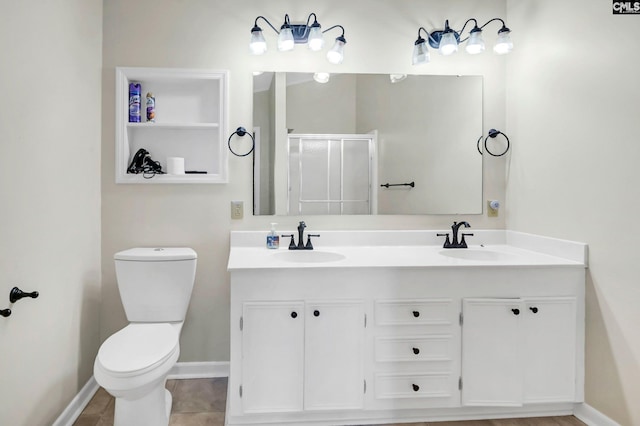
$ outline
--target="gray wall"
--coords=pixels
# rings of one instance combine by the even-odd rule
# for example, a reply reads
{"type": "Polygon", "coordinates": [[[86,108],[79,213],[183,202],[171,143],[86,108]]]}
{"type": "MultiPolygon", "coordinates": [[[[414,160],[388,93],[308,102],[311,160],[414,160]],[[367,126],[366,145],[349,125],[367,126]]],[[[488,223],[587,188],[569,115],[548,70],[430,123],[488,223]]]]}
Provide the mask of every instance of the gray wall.
{"type": "Polygon", "coordinates": [[[0,51],[3,57],[0,78],[0,309],[11,308],[13,312],[9,318],[0,318],[0,425],[43,426],[52,423],[87,382],[93,372],[93,362],[100,339],[100,191],[102,0],[61,0],[53,2],[26,0],[22,1],[3,1],[0,7],[0,51]],[[8,295],[14,285],[26,291],[39,291],[40,297],[9,304],[8,295]]]}
{"type": "MultiPolygon", "coordinates": [[[[230,180],[228,185],[114,185],[114,75],[116,66],[139,66],[230,69],[230,131],[240,126],[252,128],[252,70],[263,70],[309,72],[316,71],[339,72],[460,74],[483,75],[486,91],[484,110],[485,127],[504,128],[505,58],[489,54],[471,58],[465,55],[444,58],[433,52],[432,64],[416,68],[411,65],[411,54],[418,26],[460,16],[460,11],[485,21],[494,16],[505,16],[505,0],[444,2],[436,1],[355,0],[347,3],[335,0],[324,0],[310,5],[288,0],[273,0],[267,5],[247,0],[233,2],[194,0],[188,2],[142,0],[138,1],[111,0],[104,2],[102,173],[102,249],[103,275],[101,319],[101,338],[105,339],[126,324],[115,280],[113,253],[129,247],[143,245],[184,245],[193,247],[199,254],[198,269],[191,302],[181,339],[181,361],[227,361],[229,357],[229,277],[226,271],[230,231],[236,229],[255,229],[268,231],[270,221],[279,222],[278,230],[294,229],[300,217],[253,217],[249,214],[252,201],[252,163],[250,157],[229,157],[230,180]],[[345,62],[341,65],[328,64],[324,55],[299,46],[292,52],[279,52],[275,49],[276,35],[263,28],[271,50],[258,58],[248,54],[249,31],[256,16],[265,15],[277,25],[287,12],[293,22],[306,19],[310,12],[315,12],[325,27],[340,23],[346,30],[345,62]],[[230,200],[244,200],[245,216],[243,220],[230,220],[230,200]],[[141,24],[142,20],[153,23],[151,27],[141,24]],[[366,8],[367,20],[361,16],[366,8]]],[[[334,216],[303,217],[311,230],[359,228],[373,229],[446,228],[455,220],[465,218],[476,228],[502,228],[505,221],[502,216],[496,219],[480,215],[466,217],[413,215],[409,216],[340,217],[334,216]]],[[[502,200],[504,193],[504,159],[489,159],[485,165],[485,196],[502,200]]],[[[327,33],[328,43],[339,34],[327,33]]]]}
{"type": "Polygon", "coordinates": [[[640,210],[638,162],[640,155],[640,58],[636,45],[640,28],[640,16],[613,16],[611,2],[570,0],[560,2],[549,0],[524,1],[508,0],[508,19],[518,43],[508,61],[507,128],[513,144],[505,206],[510,229],[588,242],[590,267],[587,286],[586,399],[588,403],[623,425],[640,425],[640,340],[638,332],[640,295],[638,276],[638,262],[640,230],[636,222],[640,210]]]}
{"type": "MultiPolygon", "coordinates": [[[[549,0],[431,1],[356,0],[348,3],[324,0],[310,6],[285,0],[273,0],[268,6],[247,0],[232,2],[194,0],[189,2],[104,0],[104,20],[100,1],[61,0],[54,3],[33,0],[3,3],[0,19],[0,43],[4,64],[0,81],[0,191],[4,208],[0,210],[0,294],[7,294],[13,285],[42,292],[39,299],[17,302],[12,317],[0,319],[0,374],[7,389],[0,400],[0,424],[49,425],[88,380],[99,343],[126,323],[115,285],[112,254],[120,249],[140,245],[176,244],[193,246],[200,256],[196,286],[182,340],[183,361],[228,361],[228,275],[225,270],[230,229],[268,229],[269,216],[230,221],[229,201],[244,200],[246,212],[251,202],[251,162],[246,159],[230,158],[230,184],[209,186],[114,185],[114,67],[123,66],[219,68],[231,70],[230,128],[252,126],[251,70],[456,74],[484,75],[484,128],[505,129],[513,143],[510,155],[484,162],[484,197],[504,200],[500,218],[438,216],[305,217],[311,229],[375,229],[444,228],[454,219],[467,219],[477,228],[502,228],[506,212],[509,228],[584,241],[590,244],[587,316],[587,402],[624,425],[640,424],[640,344],[636,261],[638,233],[633,221],[640,206],[636,195],[640,96],[640,62],[634,48],[639,23],[636,16],[612,16],[610,3],[592,0],[556,2],[549,0]],[[461,17],[474,16],[481,20],[506,15],[517,47],[509,57],[456,55],[445,59],[432,52],[432,63],[417,69],[408,63],[417,27],[438,25],[447,17],[457,26],[461,17]],[[272,50],[262,57],[247,56],[248,31],[256,15],[267,15],[276,25],[286,12],[297,22],[316,11],[323,25],[342,24],[347,30],[346,60],[340,67],[327,64],[323,56],[300,49],[285,55],[272,50]],[[102,153],[97,140],[102,126],[102,153]],[[101,52],[103,72],[100,83],[101,52]]],[[[292,228],[299,218],[278,218],[279,228],[292,228]]],[[[271,46],[275,46],[275,34],[265,33],[271,46]]]]}

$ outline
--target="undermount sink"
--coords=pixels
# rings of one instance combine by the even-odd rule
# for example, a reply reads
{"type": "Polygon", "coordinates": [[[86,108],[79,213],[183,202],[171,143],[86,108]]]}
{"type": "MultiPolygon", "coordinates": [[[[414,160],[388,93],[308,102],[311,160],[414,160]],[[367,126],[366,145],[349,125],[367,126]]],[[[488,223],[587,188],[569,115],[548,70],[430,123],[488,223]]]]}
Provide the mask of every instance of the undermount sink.
{"type": "Polygon", "coordinates": [[[291,250],[289,251],[281,251],[274,254],[273,257],[281,261],[297,263],[317,263],[334,262],[342,260],[347,257],[339,253],[325,251],[309,250],[291,250]]]}
{"type": "Polygon", "coordinates": [[[513,259],[513,255],[508,253],[500,252],[482,248],[474,249],[468,249],[449,249],[441,250],[439,253],[444,256],[449,257],[467,260],[480,261],[501,261],[513,259]]]}

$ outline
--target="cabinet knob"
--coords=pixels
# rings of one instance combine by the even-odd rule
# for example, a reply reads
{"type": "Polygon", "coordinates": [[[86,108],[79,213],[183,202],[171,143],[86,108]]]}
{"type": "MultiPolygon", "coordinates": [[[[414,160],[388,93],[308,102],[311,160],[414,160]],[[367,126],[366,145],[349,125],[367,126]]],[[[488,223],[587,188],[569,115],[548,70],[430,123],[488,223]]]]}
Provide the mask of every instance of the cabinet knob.
{"type": "Polygon", "coordinates": [[[320,312],[317,310],[314,310],[313,314],[316,318],[317,317],[320,315],[320,312]]]}
{"type": "Polygon", "coordinates": [[[418,311],[414,311],[412,312],[414,317],[417,318],[420,316],[420,312],[418,311]]]}
{"type": "Polygon", "coordinates": [[[419,391],[420,387],[418,385],[414,384],[412,384],[412,387],[415,392],[419,391]]]}
{"type": "Polygon", "coordinates": [[[293,311],[292,313],[291,311],[291,318],[295,318],[293,319],[297,318],[298,315],[297,312],[293,311]]]}
{"type": "Polygon", "coordinates": [[[516,308],[515,309],[511,309],[514,315],[518,315],[520,314],[520,310],[516,308]]]}
{"type": "Polygon", "coordinates": [[[415,347],[413,347],[412,350],[415,355],[416,353],[416,355],[420,353],[420,349],[415,347]]]}
{"type": "Polygon", "coordinates": [[[529,308],[534,314],[538,312],[538,308],[536,307],[531,307],[529,308]]]}

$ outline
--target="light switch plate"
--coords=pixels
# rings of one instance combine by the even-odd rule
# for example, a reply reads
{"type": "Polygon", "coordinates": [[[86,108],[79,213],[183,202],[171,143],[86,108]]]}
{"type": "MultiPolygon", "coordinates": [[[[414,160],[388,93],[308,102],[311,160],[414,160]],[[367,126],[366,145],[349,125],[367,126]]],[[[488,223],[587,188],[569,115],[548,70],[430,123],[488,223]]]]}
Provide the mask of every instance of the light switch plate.
{"type": "Polygon", "coordinates": [[[231,219],[242,219],[243,217],[243,202],[241,201],[231,201],[231,219]]]}

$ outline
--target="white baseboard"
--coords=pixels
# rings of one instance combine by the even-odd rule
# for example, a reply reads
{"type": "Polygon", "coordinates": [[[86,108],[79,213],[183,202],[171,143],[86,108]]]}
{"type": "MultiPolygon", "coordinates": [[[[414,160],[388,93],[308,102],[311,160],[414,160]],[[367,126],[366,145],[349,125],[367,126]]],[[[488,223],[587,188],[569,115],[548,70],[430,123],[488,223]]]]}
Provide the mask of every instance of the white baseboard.
{"type": "Polygon", "coordinates": [[[227,377],[229,376],[230,364],[227,360],[226,362],[177,362],[169,373],[168,379],[191,379],[204,378],[227,377]]]}
{"type": "Polygon", "coordinates": [[[71,426],[79,416],[99,388],[99,386],[92,375],[90,378],[80,391],[61,414],[54,422],[51,426],[71,426]]]}
{"type": "Polygon", "coordinates": [[[619,424],[602,413],[589,405],[585,403],[577,404],[574,409],[574,416],[589,426],[620,426],[619,424]]]}
{"type": "MultiPolygon", "coordinates": [[[[168,379],[192,379],[201,378],[228,377],[229,373],[229,362],[179,362],[171,369],[168,379]]],[[[99,388],[99,386],[92,375],[88,381],[67,407],[51,426],[72,426],[99,388]]]]}

